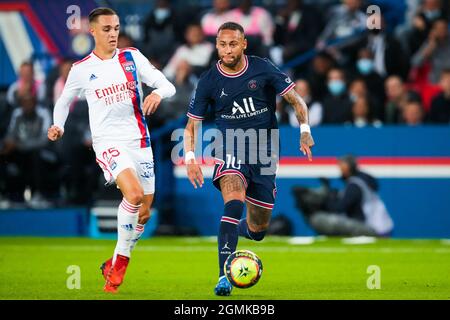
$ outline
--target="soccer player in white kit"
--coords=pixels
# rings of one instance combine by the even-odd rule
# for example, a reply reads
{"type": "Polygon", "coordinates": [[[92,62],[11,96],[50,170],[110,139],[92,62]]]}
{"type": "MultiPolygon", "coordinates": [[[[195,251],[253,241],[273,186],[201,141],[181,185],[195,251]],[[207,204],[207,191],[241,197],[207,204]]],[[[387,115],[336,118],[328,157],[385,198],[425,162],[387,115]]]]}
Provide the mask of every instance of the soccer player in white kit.
{"type": "Polygon", "coordinates": [[[54,108],[54,123],[48,130],[48,138],[53,141],[60,139],[64,132],[64,126],[72,99],[83,92],[89,105],[89,120],[97,162],[102,169],[108,183],[115,182],[124,196],[118,210],[118,240],[113,256],[102,265],[101,269],[106,282],[103,291],[116,293],[123,280],[132,250],[144,230],[144,226],[150,217],[150,210],[154,193],[154,183],[153,156],[145,116],[154,113],[163,98],[169,97],[175,94],[175,87],[135,48],[117,49],[117,43],[120,27],[118,15],[110,8],[96,8],[89,14],[90,31],[95,41],[95,48],[87,57],[73,64],[63,91],[54,108]],[[156,89],[143,100],[141,81],[156,89]]]}

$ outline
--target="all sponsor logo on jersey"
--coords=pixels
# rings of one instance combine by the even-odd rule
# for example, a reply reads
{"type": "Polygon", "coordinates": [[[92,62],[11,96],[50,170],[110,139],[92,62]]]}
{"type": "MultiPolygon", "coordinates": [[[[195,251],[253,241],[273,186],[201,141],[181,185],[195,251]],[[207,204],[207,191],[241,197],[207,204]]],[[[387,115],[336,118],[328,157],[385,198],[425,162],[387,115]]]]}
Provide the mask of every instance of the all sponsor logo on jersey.
{"type": "Polygon", "coordinates": [[[134,72],[136,69],[135,65],[133,61],[127,61],[122,63],[122,66],[126,73],[127,72],[134,72]]]}
{"type": "Polygon", "coordinates": [[[255,112],[255,109],[252,97],[247,98],[249,99],[245,98],[243,100],[243,104],[244,108],[235,101],[233,102],[232,115],[234,115],[239,111],[240,114],[244,114],[252,112],[255,112]],[[245,107],[245,111],[244,109],[245,107]]]}
{"type": "Polygon", "coordinates": [[[268,111],[268,108],[266,107],[259,110],[256,110],[254,104],[253,99],[254,98],[250,97],[248,98],[244,98],[242,103],[241,104],[237,103],[239,102],[233,101],[232,115],[222,115],[221,117],[224,119],[231,119],[229,120],[240,119],[249,118],[260,114],[268,111]]]}

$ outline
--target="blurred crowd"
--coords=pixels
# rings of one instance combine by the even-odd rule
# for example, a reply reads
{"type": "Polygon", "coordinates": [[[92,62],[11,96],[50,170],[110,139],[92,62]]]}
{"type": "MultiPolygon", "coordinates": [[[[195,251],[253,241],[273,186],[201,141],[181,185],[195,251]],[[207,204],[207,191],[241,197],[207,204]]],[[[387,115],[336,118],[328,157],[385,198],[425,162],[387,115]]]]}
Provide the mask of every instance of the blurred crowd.
{"type": "MultiPolygon", "coordinates": [[[[138,47],[176,86],[178,94],[162,103],[157,113],[148,119],[150,131],[183,116],[201,74],[217,61],[214,42],[218,26],[227,21],[235,21],[244,26],[248,43],[247,53],[269,58],[295,79],[297,91],[309,106],[311,126],[338,124],[360,127],[390,125],[450,124],[450,65],[449,0],[407,0],[408,8],[405,21],[400,24],[382,12],[369,17],[380,24],[371,29],[367,27],[366,3],[361,0],[343,0],[335,5],[322,6],[305,3],[301,0],[288,0],[276,10],[270,10],[256,5],[250,0],[239,1],[236,7],[230,0],[213,0],[211,8],[205,11],[191,6],[175,9],[168,0],[157,0],[153,9],[143,20],[144,39],[138,42],[125,33],[121,33],[118,47],[138,47]]],[[[99,172],[91,147],[87,103],[81,96],[72,103],[64,139],[51,145],[46,136],[47,129],[51,123],[53,106],[62,91],[73,61],[65,58],[43,81],[36,81],[32,62],[25,62],[21,65],[17,79],[8,89],[4,101],[0,101],[0,192],[11,204],[34,203],[38,207],[62,201],[66,204],[89,204],[99,185],[99,172]]],[[[292,108],[279,98],[276,111],[279,123],[299,127],[292,108]]]]}

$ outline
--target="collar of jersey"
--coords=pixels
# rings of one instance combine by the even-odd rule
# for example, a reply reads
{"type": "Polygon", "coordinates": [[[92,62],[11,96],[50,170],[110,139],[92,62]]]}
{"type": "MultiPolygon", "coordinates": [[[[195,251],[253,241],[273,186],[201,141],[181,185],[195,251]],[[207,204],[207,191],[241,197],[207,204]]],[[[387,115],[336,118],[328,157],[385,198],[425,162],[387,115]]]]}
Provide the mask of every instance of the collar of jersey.
{"type": "Polygon", "coordinates": [[[103,59],[98,56],[93,50],[91,53],[91,55],[102,61],[107,61],[112,59],[115,58],[119,49],[116,48],[116,49],[113,56],[109,59],[103,59]]]}
{"type": "Polygon", "coordinates": [[[223,76],[231,78],[235,78],[240,76],[245,73],[248,68],[248,64],[249,66],[247,55],[244,55],[245,66],[239,71],[235,73],[229,73],[223,70],[221,66],[220,61],[218,61],[216,65],[218,70],[223,76]]]}

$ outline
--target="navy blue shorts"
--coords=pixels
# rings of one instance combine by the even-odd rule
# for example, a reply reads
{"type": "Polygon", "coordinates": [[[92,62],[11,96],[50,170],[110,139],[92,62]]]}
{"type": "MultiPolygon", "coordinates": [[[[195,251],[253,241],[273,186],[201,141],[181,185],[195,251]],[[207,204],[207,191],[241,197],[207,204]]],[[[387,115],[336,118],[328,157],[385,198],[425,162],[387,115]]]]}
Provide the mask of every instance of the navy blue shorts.
{"type": "Polygon", "coordinates": [[[275,170],[269,169],[267,165],[257,164],[231,164],[216,158],[216,163],[214,168],[213,183],[216,188],[220,190],[219,179],[223,176],[232,174],[236,174],[241,178],[246,189],[246,200],[256,206],[268,209],[273,209],[277,190],[275,181],[276,177],[275,170]]]}

